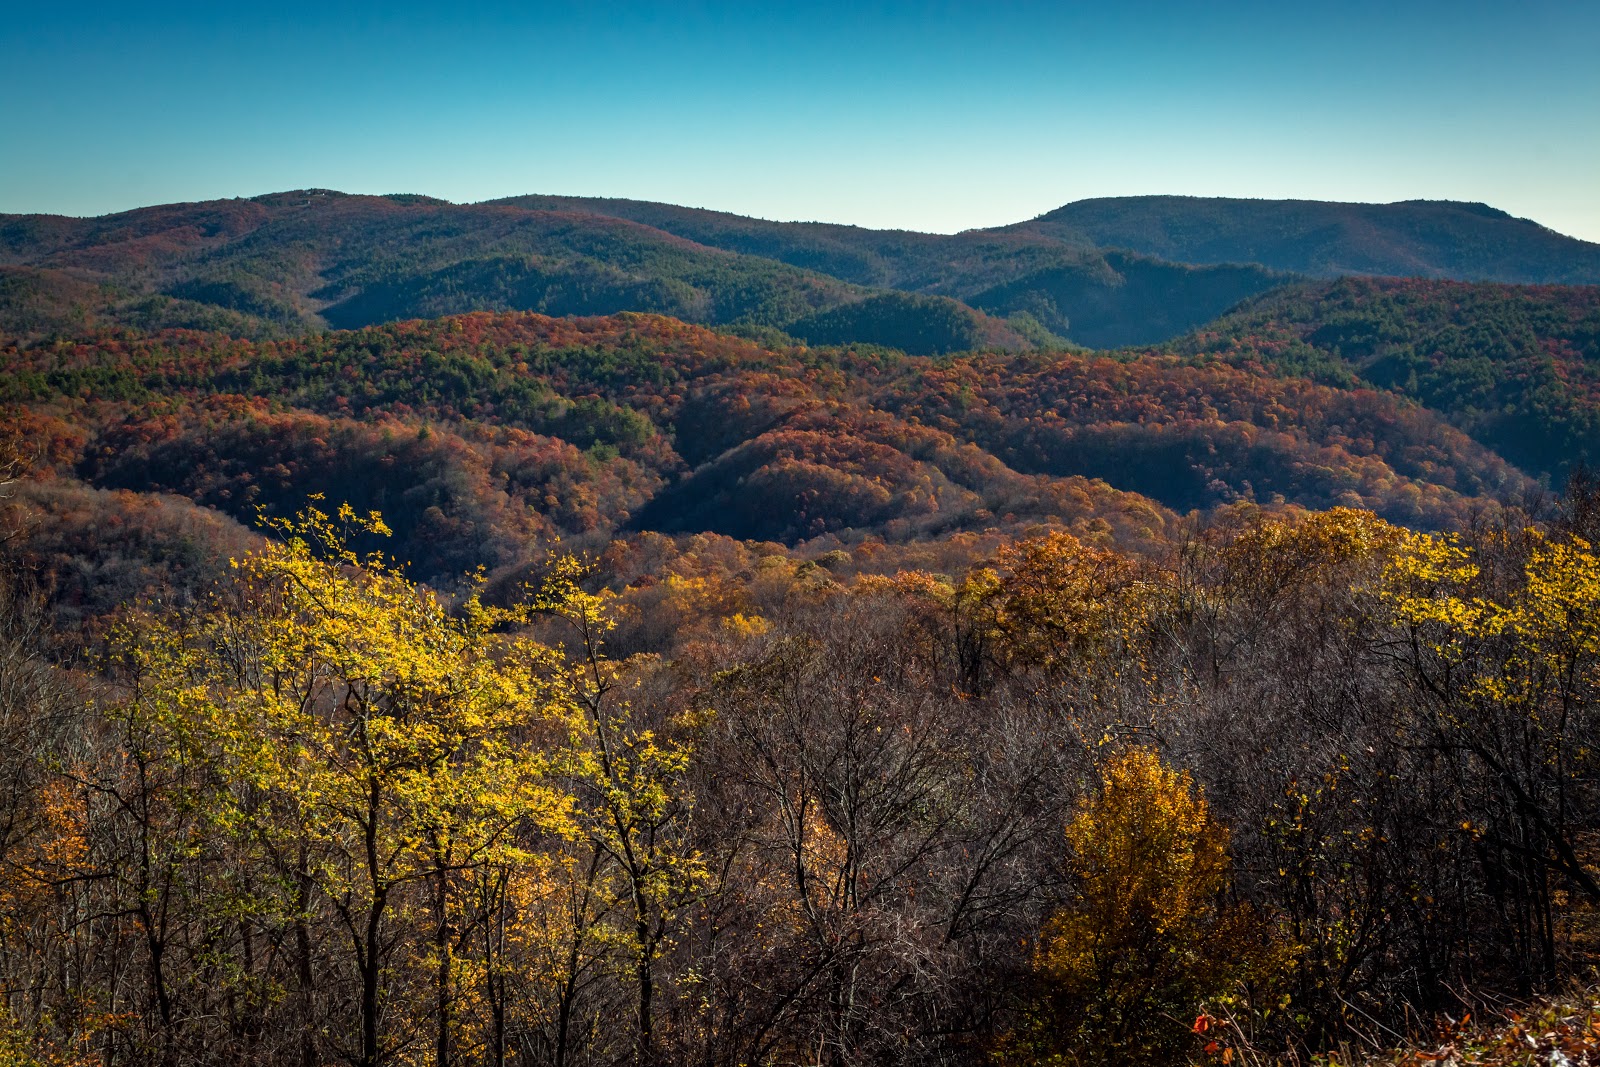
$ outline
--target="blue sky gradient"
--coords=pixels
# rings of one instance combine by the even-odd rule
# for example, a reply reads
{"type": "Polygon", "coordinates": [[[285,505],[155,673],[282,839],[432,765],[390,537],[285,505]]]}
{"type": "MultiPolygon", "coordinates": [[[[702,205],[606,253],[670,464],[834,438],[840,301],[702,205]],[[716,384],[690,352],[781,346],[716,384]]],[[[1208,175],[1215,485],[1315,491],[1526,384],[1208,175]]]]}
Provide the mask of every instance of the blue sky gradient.
{"type": "Polygon", "coordinates": [[[488,4],[49,4],[13,0],[0,30],[0,212],[102,213],[150,204],[323,186],[353,192],[421,192],[461,202],[536,192],[652,199],[778,219],[822,220],[947,232],[1017,221],[1084,197],[1156,193],[1378,201],[1419,198],[1481,200],[1560,231],[1600,242],[1600,3],[1136,3],[488,4]]]}

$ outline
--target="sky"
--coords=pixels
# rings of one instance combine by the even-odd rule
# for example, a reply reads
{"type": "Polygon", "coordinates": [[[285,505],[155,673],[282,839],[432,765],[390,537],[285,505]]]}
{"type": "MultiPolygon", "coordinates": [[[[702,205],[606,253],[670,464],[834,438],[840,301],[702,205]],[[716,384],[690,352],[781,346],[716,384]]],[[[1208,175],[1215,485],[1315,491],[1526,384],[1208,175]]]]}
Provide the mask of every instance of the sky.
{"type": "Polygon", "coordinates": [[[629,197],[778,218],[945,232],[1019,221],[1081,198],[1155,193],[1382,202],[1405,199],[1479,200],[1571,235],[1600,242],[1600,2],[1558,2],[1098,3],[536,3],[74,3],[7,0],[0,41],[0,212],[96,215],[140,206],[317,187],[364,193],[420,192],[461,203],[528,193],[629,197]]]}

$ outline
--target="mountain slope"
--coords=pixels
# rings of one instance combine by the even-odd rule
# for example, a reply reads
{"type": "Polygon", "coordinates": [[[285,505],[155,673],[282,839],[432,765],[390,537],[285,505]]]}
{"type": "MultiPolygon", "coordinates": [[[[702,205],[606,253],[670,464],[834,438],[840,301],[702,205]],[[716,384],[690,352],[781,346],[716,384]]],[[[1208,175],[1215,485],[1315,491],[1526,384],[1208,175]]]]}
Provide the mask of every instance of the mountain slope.
{"type": "Polygon", "coordinates": [[[1437,411],[1485,445],[1529,472],[1561,485],[1574,464],[1600,464],[1600,287],[1538,287],[1395,279],[1350,278],[1270,293],[1174,345],[1176,351],[1224,359],[1237,365],[1262,365],[1336,384],[1370,386],[1406,396],[1437,411]]]}
{"type": "Polygon", "coordinates": [[[1388,204],[1368,204],[1164,196],[1087,199],[994,232],[1124,249],[1186,263],[1256,263],[1277,270],[1327,277],[1353,273],[1531,284],[1600,284],[1600,245],[1571,238],[1482,204],[1444,201],[1410,201],[1388,204]]]}
{"type": "Polygon", "coordinates": [[[859,322],[873,328],[843,339],[829,326],[828,338],[882,343],[929,355],[922,339],[949,333],[938,321],[949,314],[948,303],[900,301],[899,312],[927,312],[933,319],[892,335],[881,332],[885,317],[866,309],[828,318],[826,313],[888,290],[964,303],[962,337],[1007,349],[1079,343],[1099,347],[1159,342],[1216,317],[1240,300],[1293,279],[1258,267],[1196,268],[1096,250],[1052,237],[979,232],[943,235],[761,220],[642,202],[532,196],[479,205],[454,205],[420,196],[369,197],[310,190],[240,200],[160,206],[91,220],[31,215],[0,217],[0,265],[17,275],[0,294],[0,327],[37,334],[98,325],[219,329],[257,338],[478,310],[528,310],[557,315],[645,311],[697,322],[781,328],[820,316],[828,323],[859,322]]]}
{"type": "Polygon", "coordinates": [[[856,283],[953,298],[1001,318],[1026,315],[1049,330],[1084,345],[1100,348],[1160,342],[1216,317],[1242,299],[1289,282],[1294,278],[1256,266],[1197,267],[1122,253],[1102,253],[1083,237],[1001,230],[976,230],[944,235],[827,224],[771,222],[719,212],[632,200],[524,195],[499,202],[526,207],[632,220],[708,246],[765,257],[856,283]]]}
{"type": "Polygon", "coordinates": [[[811,223],[781,223],[639,201],[533,196],[458,206],[423,196],[356,196],[311,189],[240,200],[159,206],[95,219],[0,215],[0,329],[27,336],[70,335],[103,326],[203,329],[261,338],[482,310],[577,315],[647,312],[704,324],[775,328],[818,343],[873,342],[923,355],[974,346],[1010,350],[1078,344],[1101,348],[1161,343],[1201,326],[1246,300],[1313,274],[1366,273],[1579,281],[1600,279],[1600,249],[1478,205],[1439,203],[1366,205],[1148,197],[1080,202],[1014,227],[941,235],[811,223]]]}
{"type": "Polygon", "coordinates": [[[1015,354],[913,357],[874,347],[776,348],[653,315],[560,319],[522,313],[479,313],[260,343],[185,331],[0,347],[0,398],[36,463],[95,489],[183,495],[248,521],[262,505],[281,513],[314,492],[383,511],[396,531],[395,550],[427,576],[514,565],[548,536],[600,538],[625,530],[715,534],[791,543],[821,537],[906,543],[966,532],[1056,525],[1131,546],[1159,541],[1179,512],[1234,503],[1367,506],[1397,520],[1427,526],[1458,523],[1483,498],[1527,488],[1524,476],[1430,412],[1377,389],[1332,387],[1213,359],[1198,365],[1170,352],[1015,354]]]}
{"type": "MultiPolygon", "coordinates": [[[[152,208],[96,219],[29,216],[0,218],[0,264],[11,273],[0,293],[0,323],[17,332],[96,323],[221,329],[261,337],[479,310],[530,310],[557,315],[650,311],[701,323],[778,327],[873,295],[874,290],[768,259],[711,248],[629,220],[501,205],[456,205],[414,196],[368,197],[313,190],[232,201],[152,208]]],[[[1031,343],[1010,328],[965,308],[987,342],[1012,349],[1031,343]]],[[[915,342],[888,335],[875,340],[914,349],[915,342]]]]}

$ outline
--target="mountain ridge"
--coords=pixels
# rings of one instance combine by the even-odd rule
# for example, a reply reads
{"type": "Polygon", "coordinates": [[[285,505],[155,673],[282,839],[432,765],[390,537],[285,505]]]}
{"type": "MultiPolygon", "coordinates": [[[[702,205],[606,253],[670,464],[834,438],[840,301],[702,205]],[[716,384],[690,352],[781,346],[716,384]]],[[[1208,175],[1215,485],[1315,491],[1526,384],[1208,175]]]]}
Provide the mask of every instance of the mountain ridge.
{"type": "Polygon", "coordinates": [[[97,326],[204,329],[262,338],[475,311],[534,311],[552,315],[661,314],[707,325],[777,330],[814,343],[876,343],[922,355],[979,348],[1117,347],[1163,343],[1216,319],[1242,303],[1305,278],[1345,273],[1451,276],[1476,270],[1512,282],[1600,279],[1600,249],[1485,205],[1429,200],[1376,205],[1181,197],[1132,197],[1077,201],[1023,223],[946,235],[821,223],[788,223],[637,200],[531,195],[461,205],[418,194],[367,195],[308,189],[186,204],[159,205],[98,217],[0,215],[0,326],[14,333],[70,335],[97,326]]]}
{"type": "Polygon", "coordinates": [[[1354,274],[1422,277],[1521,284],[1600,284],[1600,245],[1572,237],[1482,203],[1441,200],[1410,200],[1381,204],[1304,200],[1151,195],[1078,200],[1022,223],[1000,228],[1004,232],[1088,242],[1191,263],[1252,262],[1275,269],[1320,277],[1354,274]]]}

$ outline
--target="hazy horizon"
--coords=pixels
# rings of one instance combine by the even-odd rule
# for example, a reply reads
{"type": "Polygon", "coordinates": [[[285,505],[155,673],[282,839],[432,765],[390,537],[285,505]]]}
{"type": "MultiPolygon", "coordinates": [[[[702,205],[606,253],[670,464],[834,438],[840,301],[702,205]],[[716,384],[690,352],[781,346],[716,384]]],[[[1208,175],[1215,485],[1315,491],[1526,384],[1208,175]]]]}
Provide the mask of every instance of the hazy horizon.
{"type": "MultiPolygon", "coordinates": [[[[242,194],[203,198],[197,201],[172,201],[135,205],[87,215],[76,215],[63,212],[0,212],[6,215],[38,215],[82,219],[104,217],[177,203],[196,203],[255,199],[304,191],[328,192],[342,195],[375,197],[420,196],[458,206],[471,206],[524,197],[547,197],[660,203],[675,207],[726,214],[779,224],[840,226],[888,232],[915,232],[937,235],[949,235],[1025,222],[1073,204],[1100,199],[1160,198],[1233,200],[1277,202],[1336,203],[1364,206],[1389,206],[1405,203],[1484,203],[1433,198],[1386,201],[1319,201],[1296,197],[1211,197],[1180,193],[1148,193],[1123,196],[1085,197],[1055,205],[1024,217],[1010,219],[984,226],[972,226],[941,230],[880,226],[840,220],[813,218],[785,218],[735,213],[714,205],[649,200],[643,197],[600,197],[580,192],[532,191],[479,200],[457,200],[418,190],[391,190],[381,191],[339,189],[323,185],[312,185],[291,189],[275,189],[242,194]]],[[[1559,234],[1592,244],[1600,242],[1556,229],[1539,219],[1516,216],[1559,234]]],[[[1483,204],[1496,209],[1496,204],[1483,204]]]]}
{"type": "Polygon", "coordinates": [[[945,233],[1017,222],[1081,199],[1153,194],[1380,203],[1420,199],[1482,202],[1573,237],[1600,242],[1600,8],[1553,1],[1509,8],[1428,1],[1391,8],[1369,2],[1284,9],[1252,1],[1197,12],[1170,1],[1107,7],[1032,3],[837,5],[621,4],[602,12],[551,5],[490,5],[457,12],[419,4],[310,6],[93,5],[69,11],[26,2],[0,28],[0,90],[28,104],[0,113],[0,212],[99,215],[144,206],[315,187],[376,194],[410,191],[463,203],[545,191],[663,202],[763,218],[945,233]]]}

